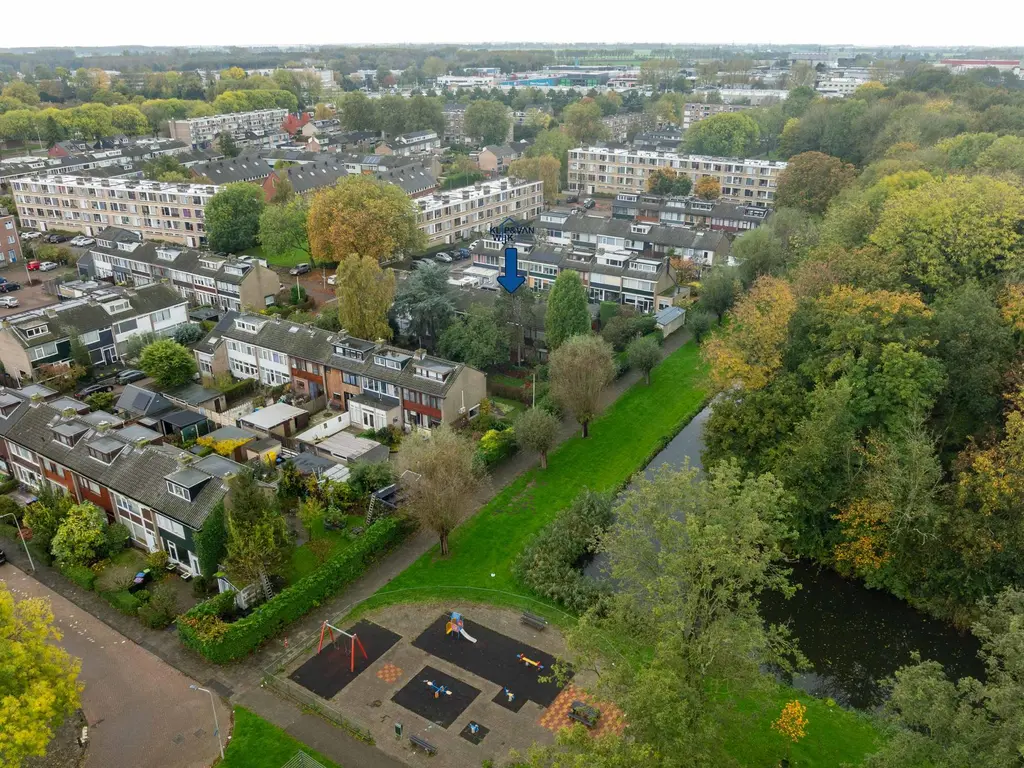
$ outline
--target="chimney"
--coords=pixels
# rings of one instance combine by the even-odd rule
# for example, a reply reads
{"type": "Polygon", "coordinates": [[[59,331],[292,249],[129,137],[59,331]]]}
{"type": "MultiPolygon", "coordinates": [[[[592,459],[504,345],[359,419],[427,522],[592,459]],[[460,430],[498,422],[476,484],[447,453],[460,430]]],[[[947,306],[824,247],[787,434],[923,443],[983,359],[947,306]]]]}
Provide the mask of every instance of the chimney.
{"type": "MultiPolygon", "coordinates": [[[[67,418],[73,418],[76,414],[75,409],[68,407],[62,410],[61,413],[62,417],[67,418]]],[[[38,396],[39,395],[33,395],[33,399],[38,396]]]]}
{"type": "Polygon", "coordinates": [[[110,422],[104,420],[100,422],[97,426],[97,431],[101,433],[105,433],[109,430],[111,426],[110,422]]]}
{"type": "Polygon", "coordinates": [[[423,360],[426,354],[426,350],[422,348],[415,350],[414,355],[414,359],[419,360],[423,360]]]}

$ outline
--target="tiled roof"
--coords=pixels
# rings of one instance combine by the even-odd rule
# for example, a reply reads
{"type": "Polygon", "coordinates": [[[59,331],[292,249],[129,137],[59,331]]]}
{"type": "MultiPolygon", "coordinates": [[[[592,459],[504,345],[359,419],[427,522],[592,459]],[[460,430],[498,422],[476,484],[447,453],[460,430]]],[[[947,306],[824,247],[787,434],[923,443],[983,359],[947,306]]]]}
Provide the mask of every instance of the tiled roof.
{"type": "MultiPolygon", "coordinates": [[[[130,251],[109,248],[96,244],[90,250],[104,254],[135,261],[176,271],[210,277],[219,281],[236,284],[241,284],[253,267],[253,263],[231,256],[227,257],[206,252],[201,252],[181,246],[161,244],[146,240],[130,251]],[[201,264],[203,260],[216,262],[218,266],[214,270],[201,264]],[[173,259],[160,258],[161,252],[168,255],[174,254],[173,259]],[[241,276],[230,271],[228,267],[242,271],[241,276]]],[[[96,236],[97,240],[109,240],[117,242],[126,242],[120,238],[124,230],[114,227],[108,227],[96,236]]]]}
{"type": "Polygon", "coordinates": [[[174,456],[182,453],[136,446],[114,429],[101,433],[88,424],[85,433],[72,448],[52,439],[52,427],[62,424],[85,424],[76,418],[66,419],[46,403],[30,404],[26,401],[11,418],[0,420],[0,433],[23,446],[142,504],[198,530],[214,506],[222,499],[226,492],[219,479],[211,478],[193,500],[187,501],[167,492],[165,477],[179,470],[179,463],[174,456]],[[118,452],[109,465],[90,456],[89,445],[118,452]]]}

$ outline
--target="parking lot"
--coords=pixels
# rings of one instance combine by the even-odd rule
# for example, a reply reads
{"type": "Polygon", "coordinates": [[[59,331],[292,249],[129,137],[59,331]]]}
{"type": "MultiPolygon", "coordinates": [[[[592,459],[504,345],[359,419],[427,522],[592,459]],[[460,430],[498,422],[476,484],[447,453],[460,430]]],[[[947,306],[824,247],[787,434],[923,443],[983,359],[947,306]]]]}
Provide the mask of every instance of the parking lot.
{"type": "Polygon", "coordinates": [[[77,272],[74,267],[62,267],[46,272],[33,271],[29,272],[26,268],[25,263],[22,262],[0,270],[0,275],[10,282],[21,284],[21,289],[1,296],[11,295],[18,300],[19,307],[14,308],[0,307],[0,317],[5,317],[29,310],[47,306],[57,303],[57,296],[44,292],[43,283],[52,280],[68,275],[73,275],[77,272]]]}

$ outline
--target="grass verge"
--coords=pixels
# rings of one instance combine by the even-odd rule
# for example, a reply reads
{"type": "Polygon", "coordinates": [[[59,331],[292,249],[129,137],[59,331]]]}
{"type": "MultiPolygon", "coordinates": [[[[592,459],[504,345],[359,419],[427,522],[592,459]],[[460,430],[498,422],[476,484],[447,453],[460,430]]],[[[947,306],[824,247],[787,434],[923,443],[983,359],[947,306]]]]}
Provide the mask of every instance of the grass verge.
{"type": "Polygon", "coordinates": [[[223,768],[280,768],[300,750],[321,763],[327,768],[342,768],[337,764],[331,761],[319,753],[291,737],[282,729],[264,720],[252,712],[242,707],[235,707],[234,712],[234,726],[231,740],[226,750],[224,761],[218,764],[223,768]]]}
{"type": "Polygon", "coordinates": [[[300,263],[308,263],[311,261],[309,253],[298,248],[294,248],[282,254],[272,257],[266,255],[263,251],[262,246],[256,246],[247,250],[245,254],[266,260],[271,266],[288,267],[292,267],[300,263]]]}

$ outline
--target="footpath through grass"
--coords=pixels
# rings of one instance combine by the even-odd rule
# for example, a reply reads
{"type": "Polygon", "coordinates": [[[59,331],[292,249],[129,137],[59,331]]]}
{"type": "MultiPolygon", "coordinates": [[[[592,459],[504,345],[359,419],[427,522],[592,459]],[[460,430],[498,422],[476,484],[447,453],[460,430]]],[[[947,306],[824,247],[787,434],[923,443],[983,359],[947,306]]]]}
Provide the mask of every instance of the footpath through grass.
{"type": "Polygon", "coordinates": [[[235,707],[234,712],[234,726],[231,740],[225,752],[225,760],[218,764],[222,768],[279,768],[293,758],[299,749],[328,768],[342,768],[337,764],[288,735],[284,730],[264,720],[252,712],[242,707],[235,707]]]}
{"type": "Polygon", "coordinates": [[[441,560],[436,546],[375,595],[365,607],[378,606],[385,603],[458,597],[484,600],[491,603],[521,605],[530,597],[513,579],[510,566],[529,538],[550,522],[558,511],[568,506],[581,489],[614,490],[626,482],[687,421],[698,412],[707,394],[698,386],[704,371],[696,344],[688,343],[665,359],[653,372],[650,386],[640,382],[629,389],[590,425],[590,438],[572,437],[549,455],[548,470],[533,468],[513,480],[472,518],[457,529],[450,538],[450,557],[441,560]],[[496,592],[467,593],[464,587],[485,588],[496,592]]]}

